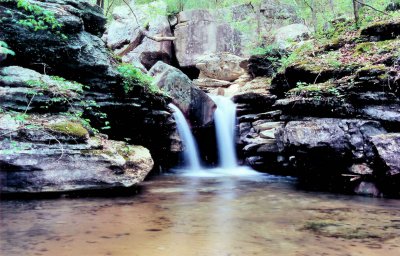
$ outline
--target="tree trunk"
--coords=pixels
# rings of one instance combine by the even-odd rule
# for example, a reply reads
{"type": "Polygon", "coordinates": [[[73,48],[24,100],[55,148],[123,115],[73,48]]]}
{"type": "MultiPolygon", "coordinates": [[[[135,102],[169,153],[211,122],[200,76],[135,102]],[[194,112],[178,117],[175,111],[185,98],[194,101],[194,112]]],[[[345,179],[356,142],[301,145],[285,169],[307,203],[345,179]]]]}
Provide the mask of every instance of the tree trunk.
{"type": "Polygon", "coordinates": [[[97,0],[96,3],[96,4],[102,8],[103,10],[104,8],[104,0],[97,0]]]}
{"type": "Polygon", "coordinates": [[[362,6],[363,1],[361,0],[352,0],[353,4],[354,15],[355,21],[357,28],[359,25],[359,20],[360,10],[362,6]]]}

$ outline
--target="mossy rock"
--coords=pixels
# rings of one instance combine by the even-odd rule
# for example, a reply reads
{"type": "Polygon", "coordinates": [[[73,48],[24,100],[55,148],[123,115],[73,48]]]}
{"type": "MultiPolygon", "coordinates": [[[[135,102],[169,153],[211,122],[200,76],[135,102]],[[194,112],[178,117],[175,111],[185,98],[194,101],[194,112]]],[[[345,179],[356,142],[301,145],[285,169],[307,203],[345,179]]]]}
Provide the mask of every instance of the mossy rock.
{"type": "Polygon", "coordinates": [[[48,125],[47,128],[52,131],[61,134],[68,136],[75,137],[80,139],[84,139],[88,138],[89,134],[89,133],[80,123],[69,121],[61,121],[63,122],[59,122],[48,125]]]}
{"type": "Polygon", "coordinates": [[[361,36],[369,38],[369,40],[376,41],[380,41],[384,40],[393,39],[400,35],[400,18],[396,18],[392,20],[380,21],[373,23],[362,29],[361,28],[360,34],[361,36]]]}
{"type": "Polygon", "coordinates": [[[385,65],[381,64],[377,65],[368,65],[361,68],[356,71],[356,80],[364,80],[368,78],[373,79],[371,78],[387,79],[387,75],[386,75],[389,70],[388,69],[385,65]]]}

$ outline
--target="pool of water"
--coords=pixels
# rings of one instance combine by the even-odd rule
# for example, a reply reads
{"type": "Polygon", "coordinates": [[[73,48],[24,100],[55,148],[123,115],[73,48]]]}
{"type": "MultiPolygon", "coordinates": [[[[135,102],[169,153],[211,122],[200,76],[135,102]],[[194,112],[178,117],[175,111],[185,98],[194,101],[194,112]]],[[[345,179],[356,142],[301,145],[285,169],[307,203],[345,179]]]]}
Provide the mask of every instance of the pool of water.
{"type": "Polygon", "coordinates": [[[89,255],[170,256],[213,255],[217,256],[254,255],[272,256],[283,255],[317,255],[366,256],[371,255],[400,256],[400,200],[381,199],[300,191],[296,189],[294,181],[290,179],[259,175],[195,177],[188,175],[171,174],[156,177],[144,183],[141,193],[135,196],[111,198],[88,198],[45,200],[10,200],[0,202],[0,255],[89,255]]]}

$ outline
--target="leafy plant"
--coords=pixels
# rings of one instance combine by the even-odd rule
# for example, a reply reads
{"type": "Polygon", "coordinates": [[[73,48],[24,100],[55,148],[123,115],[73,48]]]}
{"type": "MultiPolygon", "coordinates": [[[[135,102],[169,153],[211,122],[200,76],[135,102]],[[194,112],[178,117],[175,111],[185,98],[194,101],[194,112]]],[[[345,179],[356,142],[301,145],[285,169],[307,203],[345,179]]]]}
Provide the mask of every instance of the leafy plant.
{"type": "Polygon", "coordinates": [[[160,89],[154,84],[153,83],[153,78],[145,74],[130,64],[120,64],[117,68],[118,72],[120,73],[123,78],[123,85],[125,93],[129,93],[132,92],[135,87],[138,86],[142,87],[148,90],[149,92],[154,93],[161,93],[160,89]]]}
{"type": "Polygon", "coordinates": [[[0,54],[9,55],[10,55],[14,56],[15,54],[15,52],[10,49],[9,48],[9,47],[6,42],[2,41],[0,41],[0,54]]]}
{"type": "Polygon", "coordinates": [[[56,18],[54,13],[41,7],[37,5],[33,4],[26,0],[17,0],[17,7],[26,11],[28,14],[26,18],[18,20],[17,23],[23,26],[27,27],[36,31],[44,30],[48,30],[54,33],[59,36],[66,41],[67,36],[61,32],[62,25],[56,18]]]}

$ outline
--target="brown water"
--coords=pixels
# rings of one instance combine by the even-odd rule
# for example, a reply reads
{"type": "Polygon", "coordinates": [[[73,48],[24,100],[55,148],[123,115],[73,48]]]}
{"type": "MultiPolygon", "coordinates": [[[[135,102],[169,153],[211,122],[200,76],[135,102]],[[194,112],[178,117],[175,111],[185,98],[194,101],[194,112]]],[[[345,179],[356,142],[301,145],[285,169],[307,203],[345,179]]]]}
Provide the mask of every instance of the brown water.
{"type": "Polygon", "coordinates": [[[400,201],[299,191],[295,189],[294,184],[284,179],[258,178],[247,180],[229,177],[211,178],[193,178],[168,175],[157,177],[145,183],[142,193],[133,197],[68,199],[24,201],[18,200],[0,202],[1,209],[0,254],[9,256],[16,255],[89,255],[170,256],[213,255],[217,256],[254,255],[272,256],[283,255],[333,255],[354,256],[359,255],[400,256],[400,201]]]}

